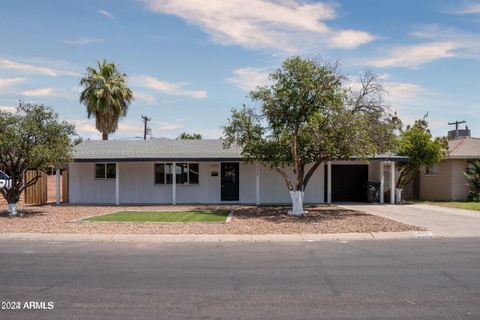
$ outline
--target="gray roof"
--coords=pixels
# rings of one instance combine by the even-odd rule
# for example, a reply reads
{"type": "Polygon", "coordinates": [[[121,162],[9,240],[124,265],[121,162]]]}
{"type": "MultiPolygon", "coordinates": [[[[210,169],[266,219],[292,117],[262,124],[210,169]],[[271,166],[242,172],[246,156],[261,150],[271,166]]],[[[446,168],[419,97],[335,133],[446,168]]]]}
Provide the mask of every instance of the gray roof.
{"type": "Polygon", "coordinates": [[[447,158],[454,159],[480,159],[480,138],[468,137],[464,137],[448,141],[449,147],[447,158]]]}
{"type": "MultiPolygon", "coordinates": [[[[242,159],[241,154],[241,149],[235,145],[228,149],[223,149],[223,140],[178,140],[162,138],[149,140],[88,140],[83,142],[75,147],[73,157],[75,162],[118,162],[127,161],[237,161],[242,159]]],[[[370,160],[399,161],[408,159],[407,157],[385,154],[381,154],[366,158],[370,160]]],[[[352,157],[351,160],[357,160],[357,157],[352,157]]]]}
{"type": "Polygon", "coordinates": [[[207,161],[212,160],[239,160],[241,157],[239,148],[234,146],[229,149],[224,149],[222,140],[177,140],[162,138],[149,140],[87,140],[78,145],[74,149],[74,161],[78,162],[109,161],[162,161],[185,160],[207,161]]]}

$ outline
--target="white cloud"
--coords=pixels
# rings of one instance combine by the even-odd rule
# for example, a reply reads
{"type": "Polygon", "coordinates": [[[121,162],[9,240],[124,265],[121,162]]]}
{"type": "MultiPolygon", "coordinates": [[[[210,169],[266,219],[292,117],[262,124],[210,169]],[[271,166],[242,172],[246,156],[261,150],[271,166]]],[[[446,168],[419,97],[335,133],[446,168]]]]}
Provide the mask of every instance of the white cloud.
{"type": "Polygon", "coordinates": [[[20,93],[23,95],[29,97],[62,97],[68,99],[73,99],[73,96],[71,92],[67,92],[59,90],[55,88],[47,87],[43,87],[45,88],[40,88],[25,90],[20,93]]]}
{"type": "Polygon", "coordinates": [[[458,9],[451,11],[451,13],[456,14],[479,14],[480,12],[480,3],[472,3],[467,5],[466,5],[458,9]]]}
{"type": "Polygon", "coordinates": [[[99,38],[95,38],[83,37],[83,36],[76,39],[70,40],[65,40],[65,43],[73,45],[85,45],[89,44],[98,43],[104,42],[104,39],[99,38]]]}
{"type": "Polygon", "coordinates": [[[450,58],[455,56],[454,50],[458,48],[458,44],[452,41],[446,41],[444,42],[433,42],[414,45],[397,47],[393,49],[384,57],[370,60],[367,64],[377,67],[417,67],[420,65],[425,64],[440,59],[450,58]]]}
{"type": "MultiPolygon", "coordinates": [[[[74,124],[76,131],[78,135],[84,138],[100,139],[101,133],[96,129],[95,124],[95,119],[71,119],[66,121],[74,124]]],[[[143,125],[139,119],[138,123],[124,121],[120,121],[116,132],[109,136],[120,136],[132,138],[136,138],[143,137],[143,125]]]]}
{"type": "Polygon", "coordinates": [[[0,92],[10,91],[14,85],[24,82],[25,80],[24,78],[16,77],[14,78],[0,78],[0,92]]]}
{"type": "Polygon", "coordinates": [[[245,68],[238,68],[233,71],[234,76],[227,78],[226,81],[235,85],[243,90],[248,91],[254,89],[258,86],[264,85],[268,82],[269,70],[265,68],[243,67],[245,68]]]}
{"type": "Polygon", "coordinates": [[[106,10],[99,10],[98,13],[106,17],[111,19],[115,19],[116,17],[110,12],[106,10]]]}
{"type": "MultiPolygon", "coordinates": [[[[419,85],[413,83],[405,82],[398,82],[389,80],[391,76],[388,74],[382,74],[378,76],[383,85],[385,92],[384,96],[385,102],[392,106],[394,108],[401,108],[408,104],[413,103],[429,94],[430,94],[429,90],[419,85]]],[[[356,79],[350,76],[347,84],[350,88],[355,91],[361,89],[361,83],[356,79]]]]}
{"type": "Polygon", "coordinates": [[[137,101],[138,100],[145,102],[147,105],[151,105],[155,104],[156,100],[154,96],[146,93],[145,92],[141,92],[135,91],[134,93],[134,97],[137,101]]]}
{"type": "Polygon", "coordinates": [[[5,112],[13,113],[15,112],[17,108],[12,106],[6,106],[0,105],[0,111],[5,112]]]}
{"type": "Polygon", "coordinates": [[[176,121],[178,122],[174,122],[170,121],[169,122],[165,121],[157,121],[155,127],[156,130],[163,131],[169,131],[176,130],[180,129],[184,127],[183,123],[176,121]]]}
{"type": "Polygon", "coordinates": [[[419,96],[427,93],[427,90],[423,87],[416,84],[410,83],[406,83],[385,81],[384,84],[384,88],[386,91],[386,98],[387,102],[388,102],[394,106],[397,106],[402,104],[413,100],[418,98],[419,96]]]}
{"type": "Polygon", "coordinates": [[[375,37],[367,32],[355,30],[342,30],[332,34],[330,41],[334,48],[335,47],[345,49],[354,49],[362,45],[370,42],[376,39],[375,37]]]}
{"type": "Polygon", "coordinates": [[[427,25],[416,30],[410,33],[410,36],[426,41],[421,43],[410,45],[397,46],[392,48],[380,57],[367,61],[368,64],[377,67],[405,67],[416,68],[422,65],[441,59],[461,58],[472,59],[479,59],[480,55],[480,35],[453,28],[443,28],[436,25],[427,25]]]}
{"type": "Polygon", "coordinates": [[[175,96],[185,96],[197,99],[207,98],[207,92],[204,90],[191,90],[185,88],[185,83],[175,83],[163,81],[156,78],[152,76],[146,75],[133,75],[130,80],[131,84],[141,87],[147,88],[164,93],[165,94],[175,96]]]}
{"type": "Polygon", "coordinates": [[[40,65],[36,64],[16,62],[16,61],[5,59],[0,58],[0,69],[5,69],[12,70],[25,73],[45,75],[54,77],[61,76],[78,76],[78,73],[73,72],[40,65]]]}
{"type": "Polygon", "coordinates": [[[144,0],[146,7],[152,11],[176,16],[200,28],[211,36],[214,41],[226,45],[234,44],[255,49],[271,49],[289,54],[307,51],[317,51],[326,47],[352,49],[375,40],[374,36],[364,31],[335,29],[328,27],[324,22],[335,18],[337,14],[333,6],[325,3],[305,3],[298,0],[248,0],[248,6],[244,0],[211,0],[207,1],[199,0],[144,0]]]}

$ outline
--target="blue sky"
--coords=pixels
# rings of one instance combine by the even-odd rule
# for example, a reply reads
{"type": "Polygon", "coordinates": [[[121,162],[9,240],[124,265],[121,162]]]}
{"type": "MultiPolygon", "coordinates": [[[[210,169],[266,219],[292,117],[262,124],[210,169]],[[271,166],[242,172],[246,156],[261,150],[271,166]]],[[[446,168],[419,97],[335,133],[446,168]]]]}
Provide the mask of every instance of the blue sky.
{"type": "Polygon", "coordinates": [[[278,67],[285,58],[292,55],[320,58],[329,61],[339,60],[342,72],[350,77],[352,85],[362,69],[369,68],[381,75],[388,94],[385,99],[407,124],[427,113],[434,135],[444,135],[448,129],[447,121],[466,120],[474,135],[480,136],[480,90],[478,78],[480,71],[480,1],[398,0],[301,1],[297,0],[179,0],[27,1],[4,0],[0,5],[0,109],[9,110],[20,100],[45,104],[53,107],[63,119],[75,122],[79,135],[97,140],[101,136],[94,130],[94,119],[87,119],[84,106],[78,102],[79,80],[86,67],[103,58],[117,62],[126,74],[136,98],[114,138],[131,138],[142,136],[141,114],[150,115],[153,137],[176,137],[181,131],[198,132],[207,138],[218,138],[231,108],[248,102],[248,90],[265,82],[269,71],[278,67]]]}

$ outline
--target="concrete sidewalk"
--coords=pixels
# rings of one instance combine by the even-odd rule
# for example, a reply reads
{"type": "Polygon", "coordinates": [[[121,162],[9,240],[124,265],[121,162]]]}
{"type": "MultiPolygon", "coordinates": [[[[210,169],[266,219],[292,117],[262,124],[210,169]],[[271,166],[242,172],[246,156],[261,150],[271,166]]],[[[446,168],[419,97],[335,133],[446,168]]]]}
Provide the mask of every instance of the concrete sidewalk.
{"type": "Polygon", "coordinates": [[[48,241],[88,241],[111,242],[143,242],[166,243],[205,242],[301,242],[324,241],[347,241],[360,240],[407,239],[432,238],[432,233],[423,231],[411,231],[407,232],[389,232],[367,233],[316,234],[276,234],[254,235],[216,234],[217,235],[201,234],[189,234],[167,235],[153,234],[149,235],[145,234],[60,234],[34,233],[6,233],[0,234],[0,240],[25,240],[48,241]]]}
{"type": "Polygon", "coordinates": [[[423,204],[401,205],[356,204],[347,204],[339,206],[349,209],[360,211],[384,217],[393,220],[404,223],[423,227],[432,232],[434,237],[453,238],[476,237],[480,237],[480,212],[468,210],[436,206],[423,204]]]}

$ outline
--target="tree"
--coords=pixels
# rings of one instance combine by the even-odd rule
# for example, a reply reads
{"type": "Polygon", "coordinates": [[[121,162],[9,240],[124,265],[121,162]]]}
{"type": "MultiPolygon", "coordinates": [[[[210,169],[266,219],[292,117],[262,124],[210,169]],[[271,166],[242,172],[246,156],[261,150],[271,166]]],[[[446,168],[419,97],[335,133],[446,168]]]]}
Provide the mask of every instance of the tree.
{"type": "Polygon", "coordinates": [[[11,186],[0,190],[8,205],[10,215],[16,215],[16,204],[19,200],[22,193],[26,188],[35,184],[40,176],[39,171],[45,171],[50,168],[57,168],[71,160],[71,142],[70,138],[74,133],[74,126],[64,121],[60,121],[57,114],[50,108],[43,105],[25,104],[20,104],[15,113],[0,112],[0,163],[4,165],[5,172],[11,179],[11,186]],[[37,170],[37,174],[27,182],[24,178],[27,170],[37,170]]]}
{"type": "Polygon", "coordinates": [[[477,160],[469,164],[469,165],[464,173],[468,181],[469,191],[468,200],[476,202],[480,202],[480,161],[477,160]]]}
{"type": "Polygon", "coordinates": [[[182,132],[177,138],[177,140],[202,140],[202,135],[198,133],[192,133],[182,132]]]}
{"type": "Polygon", "coordinates": [[[80,81],[80,85],[85,88],[81,93],[80,100],[86,107],[88,118],[95,117],[96,123],[96,129],[102,133],[102,140],[108,140],[108,134],[113,133],[118,129],[118,124],[120,117],[125,117],[129,106],[133,100],[133,94],[126,81],[126,74],[119,72],[117,64],[104,61],[97,61],[98,69],[87,67],[87,73],[80,81]]]}
{"type": "Polygon", "coordinates": [[[72,146],[76,146],[82,143],[85,140],[80,136],[77,137],[72,140],[72,146]]]}
{"type": "Polygon", "coordinates": [[[269,166],[278,172],[283,179],[291,196],[293,207],[292,214],[303,215],[303,201],[304,193],[309,181],[323,161],[338,159],[348,159],[353,156],[363,157],[387,150],[394,140],[394,131],[398,124],[397,118],[387,114],[382,100],[383,88],[377,76],[366,71],[360,80],[360,89],[354,91],[345,86],[344,79],[337,70],[337,66],[322,64],[316,60],[293,57],[285,61],[281,68],[270,74],[270,84],[250,92],[251,100],[259,105],[255,108],[244,106],[240,109],[233,109],[227,124],[224,128],[225,148],[235,144],[242,148],[242,156],[248,161],[253,161],[269,166]],[[293,166],[293,174],[286,169],[293,166]]]}
{"type": "Polygon", "coordinates": [[[413,126],[407,126],[405,130],[402,131],[398,139],[398,155],[407,156],[409,160],[405,161],[399,162],[400,175],[397,181],[397,188],[403,189],[415,176],[419,170],[421,166],[431,166],[437,164],[444,156],[448,148],[448,143],[446,138],[433,138],[428,128],[427,115],[426,115],[421,119],[416,120],[413,126]]]}

